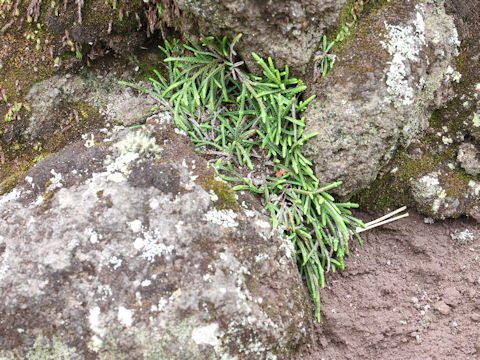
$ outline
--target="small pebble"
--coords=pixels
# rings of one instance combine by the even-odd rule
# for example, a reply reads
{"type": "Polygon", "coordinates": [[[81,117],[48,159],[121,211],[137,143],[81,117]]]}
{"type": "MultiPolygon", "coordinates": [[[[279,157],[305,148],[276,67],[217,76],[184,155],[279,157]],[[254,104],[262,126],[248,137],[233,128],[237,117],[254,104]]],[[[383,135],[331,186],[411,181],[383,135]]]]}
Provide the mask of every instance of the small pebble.
{"type": "Polygon", "coordinates": [[[448,315],[450,312],[450,308],[444,301],[440,301],[434,304],[434,308],[442,314],[444,315],[448,315]]]}
{"type": "Polygon", "coordinates": [[[480,314],[476,313],[472,313],[470,317],[472,321],[476,322],[480,322],[480,314]]]}
{"type": "Polygon", "coordinates": [[[445,290],[443,294],[443,301],[448,305],[455,307],[460,303],[462,296],[459,291],[455,288],[451,287],[446,289],[445,290]]]}

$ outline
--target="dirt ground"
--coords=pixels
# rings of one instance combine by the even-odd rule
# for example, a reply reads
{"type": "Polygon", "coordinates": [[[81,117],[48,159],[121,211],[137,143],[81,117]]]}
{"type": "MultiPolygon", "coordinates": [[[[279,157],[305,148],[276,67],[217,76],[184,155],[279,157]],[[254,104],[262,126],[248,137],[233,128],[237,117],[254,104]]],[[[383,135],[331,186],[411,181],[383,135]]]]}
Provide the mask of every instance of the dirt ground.
{"type": "MultiPolygon", "coordinates": [[[[346,262],[346,270],[327,276],[327,287],[321,292],[323,309],[321,324],[317,324],[313,339],[313,345],[305,348],[301,359],[321,360],[348,359],[386,359],[390,360],[421,359],[480,359],[480,224],[468,219],[450,220],[428,224],[423,216],[410,212],[410,217],[364,233],[364,247],[351,244],[351,255],[346,262]]],[[[371,215],[361,213],[357,216],[367,221],[374,219],[371,215]]]]}

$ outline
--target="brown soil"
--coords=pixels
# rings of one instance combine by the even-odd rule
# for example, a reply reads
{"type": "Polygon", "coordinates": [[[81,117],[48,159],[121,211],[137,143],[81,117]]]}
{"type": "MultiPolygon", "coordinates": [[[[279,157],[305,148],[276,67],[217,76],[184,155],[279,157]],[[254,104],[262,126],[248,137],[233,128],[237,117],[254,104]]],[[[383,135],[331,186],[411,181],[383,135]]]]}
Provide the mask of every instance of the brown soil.
{"type": "MultiPolygon", "coordinates": [[[[328,287],[322,291],[322,323],[316,325],[312,346],[306,348],[302,359],[320,360],[347,359],[386,359],[390,360],[421,359],[480,359],[480,224],[468,219],[461,219],[425,224],[423,216],[413,213],[409,218],[367,232],[364,236],[364,246],[352,246],[351,255],[346,262],[346,270],[329,275],[327,279],[328,287]],[[466,229],[473,233],[474,239],[452,239],[451,235],[466,229]]],[[[373,217],[366,214],[358,214],[366,221],[373,217]]]]}

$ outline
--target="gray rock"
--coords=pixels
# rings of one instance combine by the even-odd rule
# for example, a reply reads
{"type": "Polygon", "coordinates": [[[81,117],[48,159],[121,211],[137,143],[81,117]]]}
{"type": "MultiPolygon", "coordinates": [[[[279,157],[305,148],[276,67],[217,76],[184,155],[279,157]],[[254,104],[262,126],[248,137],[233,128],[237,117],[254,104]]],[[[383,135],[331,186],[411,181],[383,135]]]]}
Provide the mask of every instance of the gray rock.
{"type": "Polygon", "coordinates": [[[480,183],[474,180],[470,180],[463,188],[456,188],[454,184],[448,184],[449,173],[444,170],[432,172],[410,179],[410,193],[418,210],[434,219],[443,219],[451,217],[458,217],[465,214],[470,215],[477,220],[478,204],[480,201],[480,183]]]}
{"type": "Polygon", "coordinates": [[[308,155],[315,163],[317,176],[323,185],[341,179],[344,185],[334,190],[341,195],[347,195],[365,187],[376,178],[380,170],[391,158],[398,146],[406,147],[416,138],[420,137],[428,126],[431,108],[440,105],[452,96],[451,83],[459,79],[454,63],[459,43],[453,18],[445,13],[443,1],[433,2],[424,0],[405,2],[392,2],[381,12],[371,12],[370,17],[359,23],[355,34],[338,54],[338,60],[328,76],[317,83],[309,83],[309,94],[317,94],[316,98],[305,112],[308,133],[319,132],[318,136],[309,141],[305,147],[308,155]]]}
{"type": "Polygon", "coordinates": [[[13,191],[0,197],[0,357],[83,359],[262,359],[291,358],[310,330],[311,304],[295,265],[291,245],[283,236],[272,231],[268,217],[262,214],[260,205],[248,193],[220,207],[224,184],[215,180],[213,171],[204,160],[194,153],[187,137],[176,135],[170,128],[151,122],[148,130],[128,130],[109,134],[112,141],[88,149],[83,143],[75,144],[36,165],[13,191]]]}
{"type": "Polygon", "coordinates": [[[475,176],[480,174],[480,151],[474,144],[470,143],[462,143],[459,147],[457,158],[465,172],[468,174],[475,176]]]}
{"type": "Polygon", "coordinates": [[[256,69],[251,53],[255,52],[264,57],[269,56],[273,58],[277,67],[282,69],[286,64],[298,75],[302,75],[306,72],[307,66],[316,50],[327,27],[334,25],[346,0],[309,0],[253,1],[237,0],[231,1],[219,0],[215,1],[201,0],[174,0],[175,5],[183,12],[182,26],[184,31],[194,35],[216,35],[233,37],[240,33],[244,34],[237,48],[240,54],[251,68],[256,69]]]}
{"type": "Polygon", "coordinates": [[[58,75],[35,84],[25,98],[31,105],[31,114],[28,127],[24,133],[32,140],[42,140],[49,139],[54,132],[61,131],[61,125],[58,120],[59,112],[63,109],[76,104],[85,104],[96,109],[105,115],[107,119],[118,123],[127,126],[143,123],[148,116],[152,113],[151,109],[158,102],[152,96],[123,85],[118,84],[119,78],[117,74],[110,73],[105,77],[99,78],[93,73],[85,71],[80,75],[58,75]]]}

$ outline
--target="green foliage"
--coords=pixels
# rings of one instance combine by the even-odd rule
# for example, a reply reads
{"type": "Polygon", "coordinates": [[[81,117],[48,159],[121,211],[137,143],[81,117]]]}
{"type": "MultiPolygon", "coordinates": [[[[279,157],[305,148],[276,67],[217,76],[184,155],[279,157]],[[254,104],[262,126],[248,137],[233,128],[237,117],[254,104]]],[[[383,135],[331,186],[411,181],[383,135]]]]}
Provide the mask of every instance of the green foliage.
{"type": "Polygon", "coordinates": [[[352,203],[336,203],[328,190],[340,185],[340,181],[323,187],[314,174],[312,164],[301,152],[305,142],[317,134],[304,134],[305,122],[301,115],[313,97],[301,101],[301,94],[306,88],[301,80],[290,77],[288,66],[282,71],[275,68],[272,59],[264,60],[255,54],[251,54],[263,70],[263,76],[256,76],[243,70],[243,62],[237,60],[234,45],[241,37],[237,36],[231,43],[225,38],[206,37],[201,46],[190,42],[182,46],[178,41],[164,42],[165,64],[168,68],[168,79],[156,71],[157,79],[151,79],[154,91],[131,84],[129,85],[157,96],[173,111],[176,125],[189,134],[196,147],[203,152],[221,157],[214,166],[222,179],[235,183],[234,190],[246,190],[263,195],[265,207],[270,211],[273,226],[286,234],[293,245],[297,262],[315,303],[315,316],[320,321],[320,302],[319,289],[325,285],[324,272],[344,268],[344,256],[348,254],[348,241],[354,233],[361,242],[355,229],[363,224],[351,215],[350,209],[358,206],[352,203]],[[261,184],[255,183],[245,174],[245,166],[252,170],[263,171],[265,166],[260,159],[266,158],[272,165],[261,184]]]}
{"type": "Polygon", "coordinates": [[[313,82],[317,81],[320,74],[325,77],[328,72],[333,66],[337,56],[333,54],[332,49],[335,43],[335,41],[328,43],[326,35],[324,35],[321,46],[314,59],[314,67],[313,82]]]}

